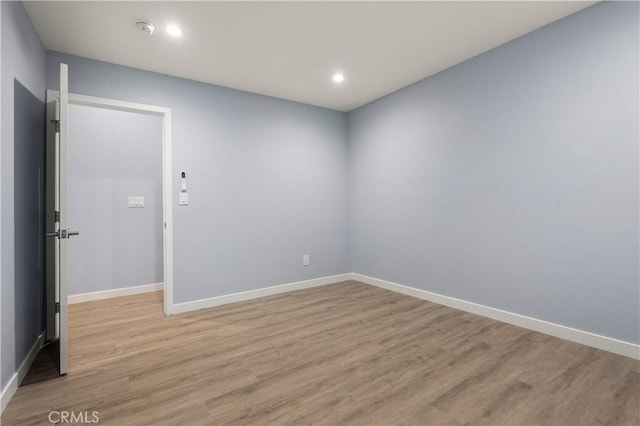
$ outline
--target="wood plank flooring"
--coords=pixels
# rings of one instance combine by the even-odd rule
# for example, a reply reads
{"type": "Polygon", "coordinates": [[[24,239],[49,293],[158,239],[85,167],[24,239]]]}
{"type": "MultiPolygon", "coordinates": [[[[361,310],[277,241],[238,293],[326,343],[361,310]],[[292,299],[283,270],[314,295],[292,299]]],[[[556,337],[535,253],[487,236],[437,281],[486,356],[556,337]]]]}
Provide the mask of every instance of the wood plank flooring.
{"type": "Polygon", "coordinates": [[[175,425],[428,425],[432,424],[547,425],[640,425],[640,366],[638,361],[352,281],[167,317],[163,316],[161,292],[70,305],[70,373],[65,377],[20,387],[1,418],[3,425],[48,424],[49,410],[97,411],[101,424],[126,425],[160,424],[175,425]]]}

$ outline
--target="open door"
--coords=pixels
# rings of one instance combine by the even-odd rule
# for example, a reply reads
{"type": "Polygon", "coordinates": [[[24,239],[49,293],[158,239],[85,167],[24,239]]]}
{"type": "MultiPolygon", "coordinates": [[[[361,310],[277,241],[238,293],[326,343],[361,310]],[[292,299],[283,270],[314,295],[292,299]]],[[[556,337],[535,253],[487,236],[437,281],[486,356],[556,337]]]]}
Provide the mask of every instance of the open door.
{"type": "Polygon", "coordinates": [[[47,340],[57,340],[59,353],[59,372],[62,376],[68,372],[68,319],[67,280],[68,246],[70,237],[79,233],[69,230],[67,220],[67,119],[68,93],[68,68],[67,64],[60,64],[60,88],[59,93],[47,98],[47,109],[48,123],[46,156],[47,166],[46,193],[46,228],[47,232],[46,257],[47,321],[47,340]]]}

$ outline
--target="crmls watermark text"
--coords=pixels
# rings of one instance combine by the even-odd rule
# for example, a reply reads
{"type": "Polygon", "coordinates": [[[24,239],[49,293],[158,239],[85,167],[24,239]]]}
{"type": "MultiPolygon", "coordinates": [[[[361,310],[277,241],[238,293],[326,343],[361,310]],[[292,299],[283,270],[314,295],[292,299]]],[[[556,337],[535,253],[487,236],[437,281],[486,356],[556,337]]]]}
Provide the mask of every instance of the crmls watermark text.
{"type": "Polygon", "coordinates": [[[62,411],[53,411],[49,412],[48,417],[49,422],[55,424],[84,424],[99,423],[99,413],[96,411],[82,411],[78,412],[61,410],[62,411]]]}

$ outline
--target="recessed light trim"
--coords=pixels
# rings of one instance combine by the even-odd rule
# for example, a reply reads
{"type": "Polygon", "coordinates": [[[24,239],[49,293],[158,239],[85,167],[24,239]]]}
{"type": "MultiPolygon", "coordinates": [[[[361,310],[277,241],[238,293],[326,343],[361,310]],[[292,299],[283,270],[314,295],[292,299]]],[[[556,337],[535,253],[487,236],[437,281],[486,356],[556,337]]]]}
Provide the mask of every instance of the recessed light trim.
{"type": "Polygon", "coordinates": [[[166,28],[166,32],[171,36],[174,37],[178,37],[182,36],[183,32],[182,31],[178,26],[174,25],[170,25],[166,28]]]}
{"type": "Polygon", "coordinates": [[[344,75],[341,73],[335,73],[332,78],[332,80],[336,83],[342,83],[345,79],[344,75]]]}

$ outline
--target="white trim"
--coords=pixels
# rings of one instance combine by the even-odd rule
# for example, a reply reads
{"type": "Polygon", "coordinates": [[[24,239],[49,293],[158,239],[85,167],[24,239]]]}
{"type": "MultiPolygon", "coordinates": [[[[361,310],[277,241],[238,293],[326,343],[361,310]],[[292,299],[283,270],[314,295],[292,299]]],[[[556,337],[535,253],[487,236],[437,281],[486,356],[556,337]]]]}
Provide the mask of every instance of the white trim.
{"type": "Polygon", "coordinates": [[[10,380],[2,391],[0,399],[0,414],[2,413],[11,399],[26,376],[32,364],[43,345],[46,332],[42,332],[38,337],[30,349],[27,355],[21,364],[16,373],[14,373],[10,380]]]}
{"type": "Polygon", "coordinates": [[[173,191],[172,187],[173,177],[172,146],[172,117],[170,109],[166,109],[163,115],[162,146],[163,199],[163,251],[164,311],[165,315],[169,315],[174,302],[173,293],[173,222],[173,191]]]}
{"type": "MultiPolygon", "coordinates": [[[[69,93],[69,101],[71,104],[94,107],[127,112],[134,112],[138,113],[142,112],[147,114],[159,116],[164,116],[171,112],[170,108],[151,105],[98,97],[69,93]]],[[[57,97],[59,96],[59,91],[53,90],[47,90],[48,96],[57,97]]]]}
{"type": "MultiPolygon", "coordinates": [[[[163,268],[164,290],[164,313],[169,314],[173,305],[173,197],[172,183],[173,179],[172,144],[172,121],[170,108],[111,99],[69,93],[69,103],[72,104],[129,112],[143,113],[162,117],[162,159],[163,181],[163,268]]],[[[46,96],[58,97],[58,91],[48,90],[46,96]]]]}
{"type": "Polygon", "coordinates": [[[171,111],[169,108],[144,104],[130,102],[105,98],[101,98],[69,93],[70,100],[73,104],[94,107],[98,106],[107,109],[138,113],[141,111],[148,114],[160,116],[164,116],[171,111]]]}
{"type": "Polygon", "coordinates": [[[230,294],[187,302],[174,304],[171,314],[177,314],[243,301],[303,289],[342,282],[351,279],[351,273],[329,276],[297,282],[290,283],[230,294]]]}
{"type": "Polygon", "coordinates": [[[636,359],[640,359],[640,345],[615,339],[581,330],[514,313],[419,289],[355,273],[351,273],[351,279],[389,290],[447,306],[521,327],[542,333],[636,359]]]}
{"type": "Polygon", "coordinates": [[[100,291],[80,294],[68,295],[68,303],[72,304],[105,299],[139,294],[159,291],[163,290],[164,283],[155,283],[129,287],[100,291]]]}

